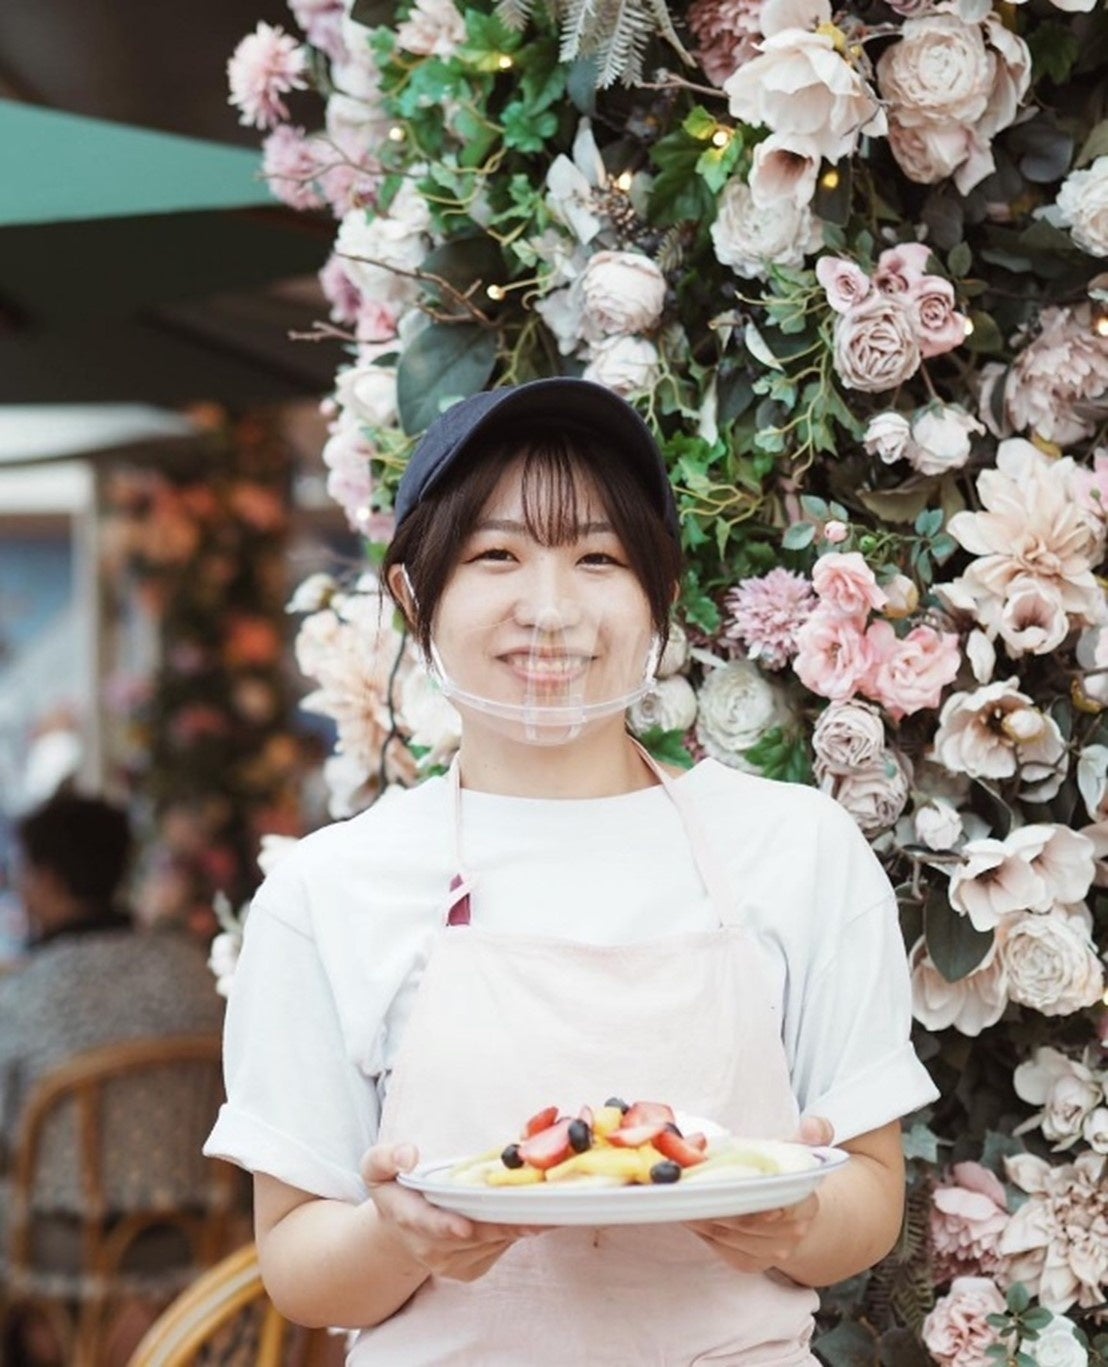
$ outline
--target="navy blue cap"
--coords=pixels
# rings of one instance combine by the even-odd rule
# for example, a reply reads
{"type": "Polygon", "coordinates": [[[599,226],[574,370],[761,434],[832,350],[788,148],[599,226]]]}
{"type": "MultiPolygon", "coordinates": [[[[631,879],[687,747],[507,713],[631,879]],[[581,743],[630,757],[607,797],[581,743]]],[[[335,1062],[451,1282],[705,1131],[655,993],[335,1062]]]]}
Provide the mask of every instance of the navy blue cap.
{"type": "Polygon", "coordinates": [[[573,377],[555,377],[478,393],[453,405],[430,425],[412,455],[400,481],[394,505],[397,527],[488,429],[508,418],[518,422],[534,422],[536,432],[568,422],[596,433],[624,455],[637,469],[673,539],[680,541],[678,513],[661,451],[645,422],[627,402],[608,387],[573,377]]]}

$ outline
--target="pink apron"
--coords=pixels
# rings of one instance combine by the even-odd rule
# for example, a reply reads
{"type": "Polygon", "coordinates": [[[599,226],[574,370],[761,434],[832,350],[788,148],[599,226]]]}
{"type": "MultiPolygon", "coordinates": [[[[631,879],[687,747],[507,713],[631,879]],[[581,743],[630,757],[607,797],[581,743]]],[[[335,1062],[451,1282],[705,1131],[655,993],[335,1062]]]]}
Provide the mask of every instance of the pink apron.
{"type": "MultiPolygon", "coordinates": [[[[470,877],[456,878],[449,918],[430,955],[386,1095],[379,1134],[383,1142],[413,1141],[424,1159],[447,1158],[508,1142],[528,1116],[551,1104],[570,1111],[612,1095],[668,1102],[680,1111],[713,1119],[739,1134],[792,1138],[798,1117],[777,1019],[759,972],[755,951],[736,920],[736,908],[679,789],[647,758],[681,815],[699,871],[720,921],[719,929],[618,946],[595,946],[549,938],[484,932],[469,922],[470,877]]],[[[777,1274],[741,1274],[681,1225],[557,1229],[519,1241],[475,1283],[430,1278],[389,1320],[360,1334],[348,1360],[349,1367],[443,1367],[563,1367],[572,1363],[604,1362],[607,1367],[686,1367],[702,1363],[786,1367],[815,1363],[808,1346],[817,1294],[777,1274]]],[[[460,846],[460,796],[455,765],[455,822],[460,846]]]]}

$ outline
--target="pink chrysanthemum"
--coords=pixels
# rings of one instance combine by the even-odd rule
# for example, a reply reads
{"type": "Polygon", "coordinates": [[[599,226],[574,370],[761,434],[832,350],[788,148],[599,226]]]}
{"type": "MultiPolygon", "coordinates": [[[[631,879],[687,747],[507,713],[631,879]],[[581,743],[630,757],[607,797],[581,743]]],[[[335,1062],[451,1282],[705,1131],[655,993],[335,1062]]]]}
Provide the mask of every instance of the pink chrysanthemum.
{"type": "Polygon", "coordinates": [[[226,65],[230,90],[229,101],[240,110],[240,123],[263,129],[272,128],[289,117],[289,111],[281,96],[287,92],[306,88],[305,72],[307,59],[302,47],[282,29],[261,21],[253,33],[243,37],[226,65]]]}
{"type": "Polygon", "coordinates": [[[782,669],[797,651],[796,634],[817,605],[817,599],[808,580],[800,574],[777,567],[763,576],[744,580],[726,593],[723,604],[724,612],[723,639],[735,646],[744,647],[748,655],[770,669],[782,669]]]}
{"type": "Polygon", "coordinates": [[[319,171],[315,147],[304,131],[282,123],[263,141],[263,172],[274,195],[283,202],[298,210],[312,210],[324,207],[325,202],[315,186],[319,171]]]}
{"type": "Polygon", "coordinates": [[[742,65],[758,54],[757,44],[763,36],[760,23],[762,0],[694,0],[687,14],[689,26],[697,41],[696,55],[709,79],[720,87],[742,65]]]}

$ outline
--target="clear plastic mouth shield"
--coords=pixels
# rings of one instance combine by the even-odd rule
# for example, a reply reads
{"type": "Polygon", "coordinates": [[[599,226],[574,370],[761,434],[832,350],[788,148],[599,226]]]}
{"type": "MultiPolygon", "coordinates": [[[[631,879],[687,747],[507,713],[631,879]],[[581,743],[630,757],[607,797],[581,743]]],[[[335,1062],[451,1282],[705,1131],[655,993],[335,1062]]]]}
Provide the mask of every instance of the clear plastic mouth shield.
{"type": "Polygon", "coordinates": [[[644,603],[606,592],[602,575],[591,585],[586,574],[578,593],[536,595],[520,593],[509,574],[500,584],[494,576],[463,602],[455,600],[436,615],[428,668],[441,690],[464,715],[467,710],[494,724],[499,733],[536,745],[562,745],[578,737],[592,722],[621,713],[653,687],[660,650],[644,603]]]}

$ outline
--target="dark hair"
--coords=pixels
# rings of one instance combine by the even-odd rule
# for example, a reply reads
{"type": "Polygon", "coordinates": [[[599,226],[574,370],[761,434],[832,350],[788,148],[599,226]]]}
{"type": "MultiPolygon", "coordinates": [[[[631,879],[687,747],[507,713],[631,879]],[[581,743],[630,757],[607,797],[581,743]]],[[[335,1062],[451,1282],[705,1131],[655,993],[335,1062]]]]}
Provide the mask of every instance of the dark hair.
{"type": "Polygon", "coordinates": [[[73,896],[99,908],[109,907],[123,879],[131,851],[131,838],[127,816],[122,810],[100,799],[76,796],[60,796],[51,800],[24,818],[17,827],[18,838],[28,864],[54,872],[73,896]]]}
{"type": "Polygon", "coordinates": [[[566,423],[551,431],[536,434],[516,428],[498,429],[485,436],[407,516],[386,551],[381,573],[385,581],[392,566],[405,565],[418,608],[417,620],[408,622],[424,652],[429,650],[431,626],[439,600],[462,551],[507,464],[522,457],[522,504],[528,532],[543,546],[563,546],[579,536],[579,478],[582,474],[595,482],[601,501],[648,601],[655,631],[665,638],[674,594],[682,569],[681,551],[656,505],[656,497],[623,456],[600,441],[589,429],[566,423]]]}

